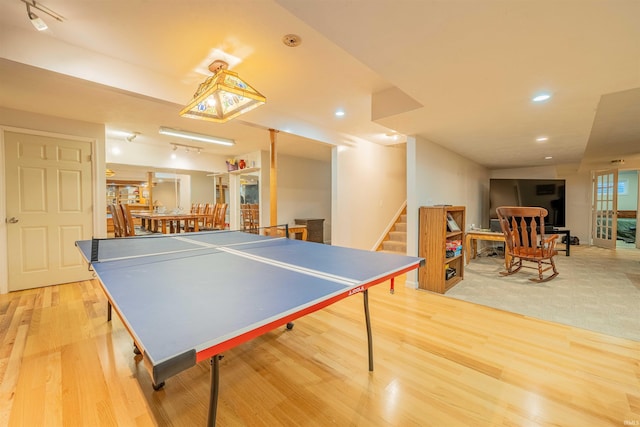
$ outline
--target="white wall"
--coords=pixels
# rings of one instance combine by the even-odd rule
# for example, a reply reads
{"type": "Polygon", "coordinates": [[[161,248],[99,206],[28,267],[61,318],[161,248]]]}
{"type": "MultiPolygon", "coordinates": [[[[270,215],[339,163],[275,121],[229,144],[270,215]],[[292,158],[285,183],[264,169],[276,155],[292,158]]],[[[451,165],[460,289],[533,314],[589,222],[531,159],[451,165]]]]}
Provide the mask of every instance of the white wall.
{"type": "Polygon", "coordinates": [[[383,146],[362,141],[352,147],[337,147],[333,149],[332,176],[332,216],[331,243],[336,245],[371,250],[407,197],[406,188],[406,149],[405,145],[395,146],[383,146]]]}
{"type": "Polygon", "coordinates": [[[294,218],[324,218],[324,243],[330,243],[332,223],[331,214],[331,165],[329,157],[326,161],[313,160],[288,156],[280,156],[278,160],[278,224],[294,224],[294,218]]]}
{"type": "Polygon", "coordinates": [[[187,174],[174,174],[158,173],[154,182],[157,183],[153,189],[153,198],[152,205],[165,207],[167,211],[173,211],[177,209],[187,213],[190,210],[192,202],[192,182],[191,175],[187,174]]]}
{"type": "Polygon", "coordinates": [[[638,204],[638,171],[634,170],[632,171],[620,171],[618,179],[619,181],[626,181],[627,194],[618,194],[618,210],[637,210],[638,204]]]}
{"type": "Polygon", "coordinates": [[[566,180],[566,227],[571,231],[571,235],[579,238],[581,244],[590,244],[590,232],[592,220],[591,208],[592,206],[592,176],[591,172],[579,170],[577,165],[563,166],[557,167],[558,173],[558,178],[566,180]]]}
{"type": "MultiPolygon", "coordinates": [[[[195,172],[190,174],[191,186],[190,203],[216,203],[215,194],[215,186],[216,182],[214,178],[202,172],[195,172]]],[[[190,208],[186,204],[183,208],[190,208]]]]}
{"type": "Polygon", "coordinates": [[[195,152],[187,152],[181,149],[176,151],[172,150],[169,143],[164,147],[145,142],[145,135],[139,135],[131,143],[123,139],[109,138],[106,142],[105,156],[107,163],[126,164],[140,166],[146,166],[153,169],[192,170],[197,171],[220,172],[226,171],[226,159],[232,156],[224,156],[209,154],[205,147],[200,155],[195,152]]]}
{"type": "MultiPolygon", "coordinates": [[[[441,146],[421,138],[409,138],[407,142],[407,186],[409,191],[407,201],[407,249],[408,255],[418,256],[418,232],[419,228],[418,213],[419,207],[437,204],[461,205],[466,207],[466,229],[471,223],[480,224],[485,213],[488,209],[488,189],[489,171],[485,168],[472,161],[450,151],[441,146]]],[[[406,286],[417,287],[417,270],[407,275],[406,286]]]]}
{"type": "Polygon", "coordinates": [[[467,228],[471,223],[480,224],[488,209],[488,187],[489,171],[484,167],[472,161],[450,151],[439,145],[423,139],[418,138],[416,142],[417,148],[415,160],[417,164],[416,179],[418,185],[416,189],[418,207],[439,204],[461,205],[466,207],[466,222],[467,228]]]}

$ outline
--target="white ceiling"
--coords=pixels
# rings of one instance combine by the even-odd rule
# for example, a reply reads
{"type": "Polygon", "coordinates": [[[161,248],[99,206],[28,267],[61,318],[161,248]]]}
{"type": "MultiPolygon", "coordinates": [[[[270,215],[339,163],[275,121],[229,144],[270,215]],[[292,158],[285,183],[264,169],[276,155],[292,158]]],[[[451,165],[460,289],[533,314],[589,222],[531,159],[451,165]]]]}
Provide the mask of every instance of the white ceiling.
{"type": "Polygon", "coordinates": [[[158,135],[160,125],[236,139],[235,148],[206,148],[207,152],[231,156],[269,147],[269,128],[278,129],[278,152],[314,158],[327,158],[332,145],[357,145],[364,140],[386,145],[398,143],[387,135],[393,130],[431,140],[491,169],[573,163],[596,168],[615,159],[640,160],[640,2],[633,0],[435,0],[309,0],[192,0],[188,2],[128,0],[97,1],[75,0],[43,0],[45,5],[66,18],[61,23],[35,10],[50,28],[40,33],[29,22],[22,0],[3,0],[0,6],[0,106],[106,124],[107,130],[140,131],[134,143],[167,145],[175,139],[158,135]],[[267,104],[229,123],[221,124],[182,118],[176,115],[209,73],[205,70],[216,48],[243,60],[232,69],[267,97],[267,104]],[[289,32],[300,36],[303,44],[294,48],[283,45],[282,38],[289,32]],[[554,94],[548,102],[534,106],[529,99],[542,90],[554,94]],[[347,113],[340,119],[333,114],[339,107],[347,113]],[[550,139],[543,144],[534,140],[542,134],[550,139]]]}

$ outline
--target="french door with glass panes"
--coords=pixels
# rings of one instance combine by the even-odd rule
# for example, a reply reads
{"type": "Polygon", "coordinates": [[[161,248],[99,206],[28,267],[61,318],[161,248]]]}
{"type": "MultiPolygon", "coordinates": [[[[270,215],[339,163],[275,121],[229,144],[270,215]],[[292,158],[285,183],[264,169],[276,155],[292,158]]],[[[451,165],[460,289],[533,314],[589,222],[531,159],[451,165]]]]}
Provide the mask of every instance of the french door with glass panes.
{"type": "Polygon", "coordinates": [[[594,245],[606,248],[616,248],[617,224],[617,194],[618,170],[608,170],[606,171],[599,171],[594,173],[593,188],[593,196],[592,241],[594,245]]]}

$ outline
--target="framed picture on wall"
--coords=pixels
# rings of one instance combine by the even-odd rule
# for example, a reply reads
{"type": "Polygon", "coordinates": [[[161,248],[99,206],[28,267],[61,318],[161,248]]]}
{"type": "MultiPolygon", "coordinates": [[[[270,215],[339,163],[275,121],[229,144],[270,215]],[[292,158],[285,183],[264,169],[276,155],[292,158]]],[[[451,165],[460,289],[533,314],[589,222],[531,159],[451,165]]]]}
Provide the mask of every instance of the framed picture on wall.
{"type": "Polygon", "coordinates": [[[461,231],[460,227],[458,225],[451,214],[452,213],[447,213],[447,225],[450,231],[454,232],[461,231]]]}

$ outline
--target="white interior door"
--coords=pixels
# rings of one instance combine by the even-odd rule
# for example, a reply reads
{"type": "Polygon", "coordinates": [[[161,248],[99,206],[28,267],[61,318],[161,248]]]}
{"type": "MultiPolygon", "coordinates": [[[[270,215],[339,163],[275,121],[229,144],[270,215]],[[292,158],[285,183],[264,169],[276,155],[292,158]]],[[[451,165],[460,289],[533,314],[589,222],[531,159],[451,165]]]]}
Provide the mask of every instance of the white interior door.
{"type": "Polygon", "coordinates": [[[594,176],[593,187],[593,220],[592,240],[594,245],[606,248],[611,248],[615,249],[616,245],[617,231],[617,198],[618,176],[617,170],[597,171],[594,176]]]}
{"type": "Polygon", "coordinates": [[[5,135],[6,205],[8,290],[12,291],[88,279],[90,274],[75,245],[75,241],[91,238],[92,230],[92,205],[91,142],[7,131],[5,135]]]}

